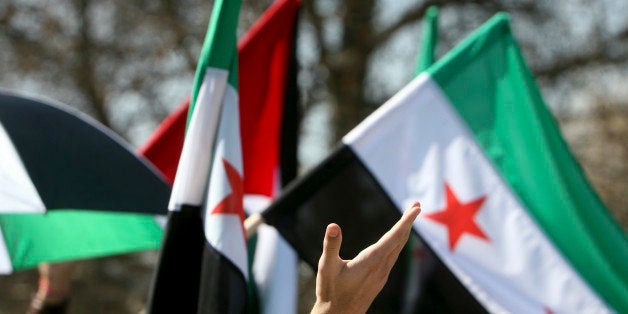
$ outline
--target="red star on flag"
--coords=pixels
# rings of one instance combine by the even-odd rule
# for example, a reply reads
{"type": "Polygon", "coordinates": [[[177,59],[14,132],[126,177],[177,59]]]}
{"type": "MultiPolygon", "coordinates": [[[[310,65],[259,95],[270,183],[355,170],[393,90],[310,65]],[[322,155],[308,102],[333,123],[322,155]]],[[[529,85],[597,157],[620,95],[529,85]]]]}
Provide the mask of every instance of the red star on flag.
{"type": "Polygon", "coordinates": [[[229,214],[238,215],[242,223],[245,219],[243,207],[243,180],[238,171],[224,158],[222,159],[230,186],[232,192],[219,203],[214,208],[211,212],[212,215],[217,214],[229,214]]]}
{"type": "Polygon", "coordinates": [[[481,207],[487,196],[483,196],[475,200],[465,203],[461,203],[448,184],[445,182],[446,198],[446,207],[439,211],[426,214],[425,218],[438,222],[446,226],[448,230],[449,244],[450,250],[453,251],[462,236],[466,233],[473,235],[485,240],[490,241],[488,237],[476,223],[474,217],[481,207]]]}

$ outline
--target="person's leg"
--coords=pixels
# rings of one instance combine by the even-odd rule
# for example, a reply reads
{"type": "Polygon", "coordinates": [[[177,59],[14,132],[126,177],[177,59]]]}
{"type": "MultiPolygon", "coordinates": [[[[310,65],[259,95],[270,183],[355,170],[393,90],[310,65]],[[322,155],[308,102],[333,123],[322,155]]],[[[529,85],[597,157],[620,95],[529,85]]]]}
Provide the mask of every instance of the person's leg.
{"type": "Polygon", "coordinates": [[[65,263],[47,264],[40,264],[38,268],[40,277],[39,278],[38,290],[31,303],[28,314],[45,314],[65,313],[71,294],[72,276],[78,262],[63,262],[65,263]]]}

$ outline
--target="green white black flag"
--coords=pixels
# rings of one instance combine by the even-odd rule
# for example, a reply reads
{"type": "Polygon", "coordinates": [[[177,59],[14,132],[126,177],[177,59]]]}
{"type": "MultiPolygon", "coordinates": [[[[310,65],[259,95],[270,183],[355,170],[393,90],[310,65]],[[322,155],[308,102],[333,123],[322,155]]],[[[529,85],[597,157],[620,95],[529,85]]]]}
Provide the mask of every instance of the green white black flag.
{"type": "MultiPolygon", "coordinates": [[[[590,186],[564,141],[554,120],[544,103],[511,32],[507,16],[499,13],[404,88],[343,138],[343,146],[309,176],[289,188],[264,215],[267,221],[276,226],[303,256],[315,256],[320,253],[306,248],[309,242],[318,243],[305,233],[310,230],[323,230],[327,221],[318,211],[350,213],[351,220],[342,225],[344,239],[379,237],[368,232],[376,226],[359,224],[361,217],[386,217],[392,215],[384,213],[387,203],[392,203],[397,215],[413,200],[421,201],[423,212],[415,224],[415,229],[447,267],[485,309],[495,313],[590,313],[627,312],[628,246],[625,236],[590,186]],[[348,193],[355,185],[362,185],[363,193],[348,193]],[[350,199],[359,199],[363,203],[354,208],[350,199]],[[354,170],[360,170],[364,178],[360,180],[354,170]],[[322,227],[309,228],[300,224],[312,224],[322,227]],[[368,201],[381,194],[378,202],[368,201]],[[335,200],[319,207],[327,199],[335,200]]],[[[455,295],[448,302],[456,302],[455,295]]]]}

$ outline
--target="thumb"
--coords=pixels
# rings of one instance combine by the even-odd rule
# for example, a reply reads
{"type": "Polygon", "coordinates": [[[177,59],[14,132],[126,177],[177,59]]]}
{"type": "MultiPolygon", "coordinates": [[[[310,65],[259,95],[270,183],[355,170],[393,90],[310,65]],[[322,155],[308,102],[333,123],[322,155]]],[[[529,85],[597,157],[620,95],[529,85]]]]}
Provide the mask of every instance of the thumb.
{"type": "Polygon", "coordinates": [[[323,254],[322,259],[339,259],[339,253],[341,245],[342,240],[342,236],[341,229],[337,224],[333,223],[327,226],[323,245],[323,254]]]}

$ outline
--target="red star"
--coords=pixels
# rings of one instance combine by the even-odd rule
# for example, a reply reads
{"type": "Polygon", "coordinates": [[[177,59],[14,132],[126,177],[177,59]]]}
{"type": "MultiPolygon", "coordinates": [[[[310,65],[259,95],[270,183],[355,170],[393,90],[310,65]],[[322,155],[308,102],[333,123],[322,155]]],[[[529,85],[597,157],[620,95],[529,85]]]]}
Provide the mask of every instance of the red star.
{"type": "Polygon", "coordinates": [[[226,160],[223,157],[222,161],[225,168],[228,179],[232,192],[219,203],[211,212],[211,214],[233,214],[239,216],[241,221],[244,222],[243,197],[243,180],[236,169],[226,160]]]}
{"type": "Polygon", "coordinates": [[[449,245],[451,251],[454,250],[458,242],[464,233],[468,233],[489,241],[487,236],[474,221],[474,217],[487,197],[483,196],[470,202],[462,204],[447,183],[445,183],[446,195],[446,208],[436,212],[425,214],[427,218],[445,225],[448,229],[449,245]]]}

